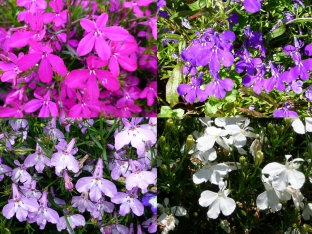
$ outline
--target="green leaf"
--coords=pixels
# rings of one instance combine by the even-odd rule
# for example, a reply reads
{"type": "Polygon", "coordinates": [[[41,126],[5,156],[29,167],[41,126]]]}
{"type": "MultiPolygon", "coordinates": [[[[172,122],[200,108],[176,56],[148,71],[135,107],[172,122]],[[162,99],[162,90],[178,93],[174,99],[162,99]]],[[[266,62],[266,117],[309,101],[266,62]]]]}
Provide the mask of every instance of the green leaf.
{"type": "Polygon", "coordinates": [[[207,3],[206,0],[199,0],[190,4],[188,4],[189,8],[193,11],[199,10],[207,6],[208,7],[206,3],[207,3]]]}
{"type": "Polygon", "coordinates": [[[228,102],[234,102],[235,101],[238,94],[238,91],[234,89],[233,89],[229,95],[225,97],[225,100],[228,102]]]}
{"type": "Polygon", "coordinates": [[[168,103],[172,106],[176,105],[178,102],[179,95],[177,92],[177,88],[181,82],[183,73],[182,72],[182,62],[178,62],[178,63],[173,70],[171,75],[166,85],[166,99],[168,103]]]}
{"type": "Polygon", "coordinates": [[[101,144],[100,143],[93,134],[90,134],[90,135],[92,139],[101,150],[103,150],[103,148],[101,144]]]}
{"type": "Polygon", "coordinates": [[[299,23],[304,22],[302,23],[307,22],[312,22],[312,18],[299,18],[286,22],[286,25],[293,23],[299,23]]]}
{"type": "Polygon", "coordinates": [[[282,23],[282,25],[278,27],[278,28],[271,32],[270,32],[264,36],[264,40],[265,39],[269,41],[279,36],[280,36],[285,33],[286,29],[286,24],[282,23]]]}
{"type": "Polygon", "coordinates": [[[267,102],[269,105],[274,106],[275,110],[277,107],[277,105],[274,99],[267,94],[265,93],[256,94],[251,88],[244,87],[240,87],[242,88],[239,88],[239,91],[244,94],[258,98],[259,100],[263,100],[267,102]]]}
{"type": "Polygon", "coordinates": [[[158,117],[165,117],[163,118],[172,117],[177,117],[182,118],[184,114],[185,111],[184,110],[179,108],[180,109],[176,109],[172,110],[169,106],[162,106],[160,111],[160,115],[159,113],[158,117]]]}

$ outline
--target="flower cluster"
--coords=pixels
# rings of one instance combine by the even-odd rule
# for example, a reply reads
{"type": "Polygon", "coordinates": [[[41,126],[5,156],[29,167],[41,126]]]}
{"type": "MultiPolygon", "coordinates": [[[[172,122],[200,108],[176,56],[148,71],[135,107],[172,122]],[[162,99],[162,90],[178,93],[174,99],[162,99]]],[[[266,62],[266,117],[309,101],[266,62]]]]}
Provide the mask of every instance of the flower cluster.
{"type": "Polygon", "coordinates": [[[64,119],[55,120],[44,120],[39,124],[46,127],[38,129],[38,123],[26,119],[11,120],[5,127],[8,131],[1,133],[0,142],[2,153],[0,168],[2,189],[11,199],[2,207],[2,214],[6,219],[10,219],[14,216],[21,222],[26,221],[30,224],[36,223],[40,230],[45,229],[49,223],[55,224],[58,231],[65,229],[70,233],[78,226],[87,230],[88,219],[103,233],[107,233],[107,230],[122,230],[122,233],[129,233],[134,223],[133,219],[128,217],[137,217],[136,230],[146,230],[150,233],[156,233],[156,209],[157,203],[156,196],[157,190],[156,186],[157,172],[154,166],[157,121],[155,117],[148,120],[142,118],[105,120],[105,119],[86,120],[80,119],[64,119]],[[82,139],[92,139],[91,143],[82,139]],[[33,136],[38,131],[38,137],[33,136]],[[36,149],[30,148],[36,144],[36,149]],[[15,159],[13,164],[12,155],[15,159]],[[111,219],[115,220],[112,225],[111,219]],[[88,155],[83,156],[87,151],[88,155]]]}
{"type": "Polygon", "coordinates": [[[51,117],[93,117],[104,116],[131,117],[135,115],[153,116],[155,111],[155,100],[157,91],[156,78],[157,63],[155,54],[157,37],[156,32],[157,25],[155,13],[152,12],[154,0],[120,1],[111,0],[105,2],[104,6],[98,5],[96,1],[77,1],[69,2],[58,0],[48,2],[44,0],[34,2],[18,0],[11,8],[22,7],[17,17],[17,24],[8,28],[0,27],[0,78],[4,85],[3,103],[0,108],[0,117],[21,117],[28,116],[51,117]]]}
{"type": "MultiPolygon", "coordinates": [[[[260,10],[264,7],[263,12],[270,12],[272,4],[274,6],[272,14],[276,14],[281,9],[268,1],[254,0],[236,1],[218,1],[214,4],[207,3],[207,9],[197,12],[201,9],[196,4],[187,3],[191,14],[181,17],[181,23],[171,22],[175,25],[176,31],[168,31],[166,25],[182,10],[177,3],[173,11],[161,1],[158,2],[160,9],[167,11],[167,15],[160,14],[160,21],[163,26],[159,32],[160,36],[165,38],[164,53],[172,53],[176,59],[172,60],[161,56],[163,60],[168,60],[163,64],[170,64],[175,68],[180,70],[179,74],[175,75],[175,70],[171,71],[174,78],[169,78],[165,97],[172,108],[182,100],[187,103],[206,102],[204,110],[205,114],[215,114],[219,108],[227,112],[227,107],[234,99],[245,105],[256,100],[249,97],[243,97],[250,100],[238,100],[239,92],[257,98],[257,107],[261,106],[262,98],[273,92],[278,91],[280,102],[285,102],[284,96],[297,97],[306,90],[312,69],[312,45],[310,39],[302,39],[301,35],[309,33],[299,28],[300,40],[296,29],[292,28],[287,36],[283,36],[282,43],[270,45],[271,41],[285,32],[291,24],[304,19],[310,12],[302,2],[299,7],[296,1],[286,5],[293,13],[288,12],[291,17],[282,21],[279,15],[277,24],[267,29],[268,24],[263,25],[266,17],[260,10]],[[300,7],[300,13],[309,12],[301,18],[296,11],[300,7]],[[201,16],[206,17],[206,21],[199,20],[201,16]],[[175,83],[169,79],[178,79],[175,83]],[[294,41],[293,46],[289,41],[294,41]]],[[[276,102],[271,99],[267,102],[275,107],[268,111],[273,113],[274,117],[298,117],[297,113],[293,111],[294,108],[284,107],[280,109],[276,102]]],[[[240,107],[239,111],[254,115],[259,115],[258,109],[252,112],[240,107]]],[[[162,81],[170,71],[163,71],[159,77],[162,81]]],[[[191,115],[195,113],[187,108],[191,115]]],[[[238,112],[235,108],[234,113],[238,112]]],[[[286,12],[282,12],[287,16],[286,12]]]]}

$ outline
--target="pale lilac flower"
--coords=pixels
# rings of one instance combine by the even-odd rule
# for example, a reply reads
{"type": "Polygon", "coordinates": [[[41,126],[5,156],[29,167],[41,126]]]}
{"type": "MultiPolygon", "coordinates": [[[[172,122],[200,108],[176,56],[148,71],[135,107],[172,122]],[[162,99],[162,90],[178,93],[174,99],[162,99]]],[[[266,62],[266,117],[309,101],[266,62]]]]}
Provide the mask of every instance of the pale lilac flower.
{"type": "MultiPolygon", "coordinates": [[[[67,215],[67,219],[69,224],[70,224],[71,229],[73,229],[78,226],[85,226],[86,223],[85,220],[84,216],[83,216],[79,214],[76,214],[72,215],[67,215]]],[[[64,229],[67,229],[68,233],[71,233],[70,229],[68,228],[67,223],[65,219],[65,216],[64,216],[59,219],[59,222],[57,222],[57,229],[59,232],[64,229]]]]}
{"type": "Polygon", "coordinates": [[[20,164],[18,160],[14,160],[14,163],[20,167],[18,167],[13,169],[11,178],[16,184],[19,181],[23,183],[27,183],[26,182],[30,183],[32,180],[31,175],[26,171],[26,167],[22,164],[20,164]]]}
{"type": "Polygon", "coordinates": [[[66,169],[63,171],[63,176],[66,190],[71,191],[73,191],[74,186],[72,182],[72,178],[68,175],[68,173],[66,169]]]}
{"type": "Polygon", "coordinates": [[[57,140],[60,141],[65,138],[64,134],[60,130],[56,128],[56,118],[52,118],[48,125],[43,128],[44,132],[48,135],[50,136],[53,141],[57,140]]]}
{"type": "Polygon", "coordinates": [[[86,177],[80,178],[77,182],[75,188],[76,186],[77,191],[81,193],[90,191],[89,196],[90,194],[90,200],[96,202],[101,198],[102,198],[102,191],[106,196],[113,197],[117,193],[117,189],[115,185],[111,182],[109,180],[103,179],[103,159],[99,158],[95,169],[93,175],[93,177],[86,177]]]}
{"type": "Polygon", "coordinates": [[[2,164],[3,160],[3,159],[0,155],[0,183],[3,180],[4,176],[4,175],[9,176],[11,176],[12,168],[4,164],[2,164]]]}
{"type": "Polygon", "coordinates": [[[94,208],[92,212],[90,212],[92,217],[99,219],[97,220],[102,220],[102,216],[103,217],[105,212],[108,213],[112,213],[114,211],[114,207],[115,207],[113,203],[109,202],[104,200],[104,198],[102,198],[98,200],[98,201],[94,206],[94,208]]]}
{"type": "Polygon", "coordinates": [[[153,214],[153,216],[145,221],[143,223],[142,221],[142,225],[144,228],[148,228],[148,232],[151,233],[155,233],[157,230],[157,214],[153,214]]]}
{"type": "Polygon", "coordinates": [[[127,191],[127,193],[119,192],[117,192],[111,200],[113,203],[117,204],[121,204],[119,212],[120,215],[124,216],[129,213],[130,213],[130,208],[136,216],[140,216],[143,215],[144,211],[144,207],[142,203],[136,198],[138,198],[137,193],[137,189],[134,189],[130,191],[127,191]]]}
{"type": "Polygon", "coordinates": [[[222,215],[228,216],[233,213],[236,207],[236,203],[233,199],[228,197],[228,196],[230,192],[227,188],[225,191],[226,185],[227,187],[227,182],[220,181],[219,184],[219,192],[217,193],[207,190],[201,193],[201,196],[199,200],[199,204],[204,207],[210,206],[207,215],[209,218],[214,219],[218,218],[220,211],[224,214],[222,215]]]}
{"type": "Polygon", "coordinates": [[[45,166],[45,165],[50,166],[50,160],[45,154],[39,144],[37,142],[36,151],[34,154],[31,154],[25,159],[24,164],[26,168],[30,167],[35,166],[36,169],[38,173],[42,173],[45,166]]]}
{"type": "Polygon", "coordinates": [[[16,213],[16,218],[21,222],[26,221],[26,217],[27,217],[29,212],[37,212],[39,207],[39,206],[36,200],[32,198],[29,199],[21,196],[15,183],[13,183],[12,186],[13,195],[13,199],[10,199],[8,204],[3,207],[2,212],[3,216],[8,219],[11,219],[16,213]]]}
{"type": "Polygon", "coordinates": [[[71,171],[75,173],[76,173],[79,171],[79,167],[78,162],[75,158],[71,153],[72,148],[73,149],[75,142],[75,138],[73,138],[67,146],[65,150],[65,148],[62,150],[58,149],[58,152],[53,154],[51,160],[51,166],[55,166],[55,170],[58,176],[62,170],[66,168],[71,171]]]}
{"type": "Polygon", "coordinates": [[[145,128],[141,128],[140,125],[138,125],[142,118],[132,118],[130,123],[127,119],[123,118],[122,120],[125,126],[124,130],[116,134],[115,139],[115,146],[116,150],[120,150],[123,146],[127,145],[131,142],[132,146],[137,149],[137,154],[140,156],[144,154],[145,150],[145,142],[149,141],[153,144],[157,143],[156,142],[156,135],[150,130],[145,128]]]}
{"type": "Polygon", "coordinates": [[[48,200],[47,199],[47,192],[45,189],[43,192],[42,198],[38,201],[40,201],[40,205],[39,209],[37,213],[36,221],[42,231],[45,227],[47,222],[54,223],[52,224],[57,224],[59,220],[59,216],[57,212],[56,211],[52,209],[47,207],[48,200]]]}
{"type": "Polygon", "coordinates": [[[95,207],[94,203],[91,202],[88,198],[88,192],[82,192],[80,196],[73,196],[72,199],[71,203],[73,207],[77,207],[79,212],[83,213],[86,210],[91,213],[96,207],[95,207]]]}
{"type": "Polygon", "coordinates": [[[285,155],[285,156],[287,160],[285,164],[286,165],[283,165],[279,163],[274,162],[267,165],[262,169],[262,173],[264,174],[268,174],[273,177],[272,185],[275,189],[280,190],[280,191],[285,190],[289,183],[294,189],[300,189],[303,185],[305,181],[305,176],[302,172],[295,170],[298,169],[300,165],[295,162],[305,161],[301,158],[297,158],[289,162],[288,161],[291,156],[292,155],[285,155]]]}
{"type": "Polygon", "coordinates": [[[37,200],[42,196],[42,193],[36,189],[36,185],[37,181],[35,180],[33,180],[29,183],[24,183],[24,186],[20,186],[20,189],[23,195],[27,198],[33,198],[37,200]]]}

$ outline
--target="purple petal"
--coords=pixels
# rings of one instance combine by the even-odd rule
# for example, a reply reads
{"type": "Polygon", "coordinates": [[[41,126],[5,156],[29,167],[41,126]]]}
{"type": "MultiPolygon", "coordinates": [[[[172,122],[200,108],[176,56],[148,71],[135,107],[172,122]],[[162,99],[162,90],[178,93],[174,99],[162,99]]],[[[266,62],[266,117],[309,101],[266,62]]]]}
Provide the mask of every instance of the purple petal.
{"type": "Polygon", "coordinates": [[[310,44],[306,46],[304,50],[307,56],[312,56],[312,44],[310,44]]]}
{"type": "Polygon", "coordinates": [[[177,91],[179,94],[180,95],[184,95],[188,93],[191,89],[193,87],[189,84],[180,84],[177,89],[177,91]]]}
{"type": "Polygon", "coordinates": [[[196,99],[196,94],[195,89],[191,89],[187,94],[186,96],[185,94],[185,100],[190,103],[194,103],[196,99]]]}
{"type": "Polygon", "coordinates": [[[245,0],[244,2],[244,6],[245,10],[251,13],[255,13],[259,11],[260,11],[261,7],[260,1],[259,3],[258,0],[245,0]]]}

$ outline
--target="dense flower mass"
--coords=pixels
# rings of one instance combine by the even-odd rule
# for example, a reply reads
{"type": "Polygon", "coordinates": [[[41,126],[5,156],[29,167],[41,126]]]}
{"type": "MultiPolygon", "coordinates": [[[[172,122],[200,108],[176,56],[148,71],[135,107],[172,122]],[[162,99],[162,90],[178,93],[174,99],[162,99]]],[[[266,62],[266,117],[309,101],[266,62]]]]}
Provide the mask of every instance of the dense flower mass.
{"type": "MultiPolygon", "coordinates": [[[[62,118],[58,119],[23,119],[5,120],[1,123],[0,144],[1,153],[0,162],[0,192],[4,194],[1,208],[4,219],[13,219],[14,215],[19,222],[26,222],[34,233],[53,228],[59,231],[66,229],[68,233],[84,228],[85,231],[107,233],[107,230],[123,230],[123,233],[130,233],[131,229],[139,233],[145,231],[149,233],[156,233],[157,193],[156,180],[158,171],[154,168],[156,149],[155,150],[157,122],[156,118],[112,119],[103,119],[62,118]],[[117,135],[134,131],[133,139],[128,141],[117,135]]],[[[10,220],[12,231],[25,224],[10,220]]]]}
{"type": "Polygon", "coordinates": [[[306,116],[310,113],[310,106],[309,89],[312,66],[312,41],[309,36],[312,29],[309,23],[311,11],[303,1],[284,1],[282,8],[277,1],[250,0],[212,1],[204,3],[178,0],[180,1],[158,1],[159,25],[158,29],[159,37],[163,39],[158,43],[158,57],[160,61],[159,78],[159,84],[165,91],[159,91],[159,98],[161,106],[159,109],[161,117],[172,117],[176,112],[180,116],[186,115],[193,116],[215,115],[220,116],[248,115],[257,116],[289,117],[306,116]],[[279,109],[280,103],[286,101],[285,97],[301,103],[300,107],[295,106],[290,108],[290,112],[282,114],[279,109]],[[305,92],[306,100],[302,100],[301,95],[305,92]],[[254,109],[250,112],[249,107],[252,102],[254,109]],[[176,111],[167,111],[172,109],[176,111]]]}
{"type": "Polygon", "coordinates": [[[100,4],[96,1],[79,1],[67,2],[63,0],[47,1],[24,1],[18,0],[11,3],[3,3],[0,21],[5,22],[5,27],[0,26],[0,83],[1,90],[0,117],[26,117],[30,116],[49,117],[87,117],[110,116],[121,117],[144,116],[155,116],[157,87],[156,83],[157,60],[156,56],[157,24],[154,0],[129,2],[110,0],[100,4]]]}

